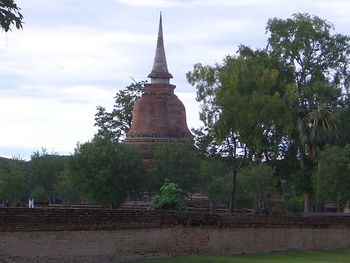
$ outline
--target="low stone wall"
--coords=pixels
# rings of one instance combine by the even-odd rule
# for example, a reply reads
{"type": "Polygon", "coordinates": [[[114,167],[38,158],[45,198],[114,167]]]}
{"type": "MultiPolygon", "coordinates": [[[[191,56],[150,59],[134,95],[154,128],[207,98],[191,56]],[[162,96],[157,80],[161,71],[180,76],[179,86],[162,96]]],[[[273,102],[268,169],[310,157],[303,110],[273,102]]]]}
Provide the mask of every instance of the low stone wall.
{"type": "Polygon", "coordinates": [[[194,254],[206,254],[225,255],[273,251],[279,251],[291,249],[330,249],[350,247],[350,217],[295,217],[248,215],[233,215],[229,214],[219,215],[182,212],[158,212],[123,210],[93,209],[33,209],[1,208],[0,213],[0,262],[96,262],[100,263],[109,262],[120,262],[144,258],[194,254]]]}

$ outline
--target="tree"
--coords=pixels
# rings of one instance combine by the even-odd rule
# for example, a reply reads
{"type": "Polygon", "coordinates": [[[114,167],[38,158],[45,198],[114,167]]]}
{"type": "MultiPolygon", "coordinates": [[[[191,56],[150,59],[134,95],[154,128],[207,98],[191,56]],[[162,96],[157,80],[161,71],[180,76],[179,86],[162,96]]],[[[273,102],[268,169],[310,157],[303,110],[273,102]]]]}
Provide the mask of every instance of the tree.
{"type": "Polygon", "coordinates": [[[156,195],[152,198],[152,202],[149,208],[151,210],[164,210],[179,211],[183,211],[187,210],[187,208],[182,196],[183,192],[178,186],[177,184],[169,182],[166,182],[160,189],[160,193],[156,195]]]}
{"type": "Polygon", "coordinates": [[[230,190],[230,167],[228,162],[218,156],[205,156],[200,160],[199,179],[199,185],[201,193],[205,194],[208,198],[211,204],[211,209],[215,212],[217,204],[228,204],[228,194],[230,190]]]}
{"type": "Polygon", "coordinates": [[[63,205],[68,205],[73,202],[77,202],[80,200],[80,196],[78,191],[76,191],[72,185],[71,183],[70,185],[69,179],[67,175],[67,171],[65,169],[65,172],[59,176],[59,177],[54,186],[54,192],[56,197],[61,200],[63,205]]]}
{"type": "Polygon", "coordinates": [[[141,95],[144,89],[144,81],[132,83],[124,89],[117,92],[115,98],[115,103],[111,112],[108,112],[105,108],[101,106],[97,106],[97,112],[95,115],[95,122],[94,126],[98,127],[97,136],[107,136],[111,137],[114,141],[120,141],[124,139],[128,130],[129,130],[131,126],[132,116],[132,112],[136,101],[141,95]]]}
{"type": "Polygon", "coordinates": [[[336,146],[326,146],[320,155],[319,164],[319,168],[317,172],[316,180],[318,181],[319,189],[320,196],[323,201],[329,203],[333,203],[337,205],[339,211],[345,207],[350,200],[350,194],[349,190],[350,186],[350,145],[344,147],[336,146]]]}
{"type": "Polygon", "coordinates": [[[74,189],[90,202],[113,206],[117,207],[125,201],[128,196],[138,194],[144,183],[144,172],[141,157],[136,148],[130,145],[119,144],[113,141],[107,136],[101,137],[97,136],[90,142],[77,146],[74,155],[69,161],[67,167],[67,174],[68,180],[74,189]]]}
{"type": "Polygon", "coordinates": [[[14,25],[17,29],[21,29],[22,27],[23,21],[23,17],[19,10],[21,10],[14,1],[15,0],[0,0],[0,25],[6,33],[10,30],[12,25],[14,25]]]}
{"type": "MultiPolygon", "coordinates": [[[[31,195],[35,195],[40,196],[41,201],[49,201],[55,203],[56,195],[56,191],[55,187],[59,179],[63,174],[65,170],[65,166],[69,157],[65,156],[60,156],[57,154],[50,154],[43,148],[41,152],[37,151],[32,154],[31,159],[28,163],[29,177],[29,184],[31,195]],[[44,200],[43,196],[45,192],[46,197],[44,200]]],[[[33,198],[35,196],[30,196],[33,198]]]]}
{"type": "Polygon", "coordinates": [[[255,164],[249,165],[241,169],[239,173],[239,177],[240,186],[238,196],[243,205],[247,205],[261,213],[267,213],[271,212],[271,198],[272,194],[276,191],[276,187],[278,179],[273,168],[263,163],[257,165],[255,164]]]}
{"type": "Polygon", "coordinates": [[[17,160],[10,163],[7,171],[3,170],[0,170],[0,199],[4,201],[15,202],[17,203],[21,201],[25,201],[28,196],[28,184],[29,182],[26,169],[26,163],[23,161],[17,160]]]}
{"type": "Polygon", "coordinates": [[[43,186],[39,185],[33,189],[29,195],[29,198],[31,198],[37,201],[42,202],[47,202],[48,200],[48,194],[46,190],[43,186]]]}
{"type": "Polygon", "coordinates": [[[198,184],[199,162],[198,157],[191,144],[174,142],[172,143],[164,143],[154,146],[151,150],[151,158],[153,163],[149,169],[149,189],[154,190],[159,189],[167,180],[176,183],[182,189],[186,191],[192,190],[198,184]]]}
{"type": "MultiPolygon", "coordinates": [[[[292,88],[283,86],[285,79],[279,79],[279,71],[273,67],[279,68],[278,61],[274,61],[265,51],[258,50],[254,51],[247,47],[241,46],[237,56],[228,56],[224,59],[223,64],[213,67],[196,64],[193,71],[187,74],[188,81],[197,88],[197,100],[201,102],[202,111],[200,116],[205,126],[207,138],[214,137],[216,146],[215,150],[230,160],[232,171],[232,179],[230,195],[230,211],[234,210],[237,174],[242,164],[242,160],[247,158],[259,162],[264,159],[268,161],[279,156],[278,146],[290,127],[291,118],[288,104],[294,99],[292,88]]],[[[202,135],[202,142],[207,140],[202,135]]]]}
{"type": "MultiPolygon", "coordinates": [[[[311,158],[317,164],[317,152],[331,139],[336,137],[339,132],[339,126],[335,126],[335,109],[340,106],[341,98],[349,95],[349,71],[350,37],[339,34],[332,34],[333,25],[319,17],[306,14],[294,14],[292,18],[284,20],[275,18],[268,21],[266,31],[270,35],[268,41],[268,50],[272,57],[277,57],[288,71],[292,80],[291,84],[295,85],[298,97],[292,111],[294,122],[294,130],[291,134],[290,143],[298,145],[298,155],[301,169],[309,169],[305,166],[307,158],[311,158]],[[320,93],[323,97],[322,103],[320,99],[320,93]],[[330,106],[334,101],[336,105],[330,106]],[[328,92],[322,94],[323,90],[328,92]]],[[[311,206],[310,193],[306,193],[306,207],[308,211],[311,206]]],[[[308,182],[311,184],[311,174],[308,182]]]]}
{"type": "MultiPolygon", "coordinates": [[[[270,35],[268,41],[268,49],[272,55],[278,57],[290,71],[297,87],[298,94],[301,95],[304,89],[307,85],[316,81],[328,80],[338,86],[348,89],[349,63],[349,56],[350,40],[349,36],[338,34],[332,34],[333,25],[325,20],[318,17],[298,13],[285,20],[276,18],[270,19],[267,24],[266,30],[270,35]]],[[[299,104],[306,106],[302,99],[299,104]]]]}

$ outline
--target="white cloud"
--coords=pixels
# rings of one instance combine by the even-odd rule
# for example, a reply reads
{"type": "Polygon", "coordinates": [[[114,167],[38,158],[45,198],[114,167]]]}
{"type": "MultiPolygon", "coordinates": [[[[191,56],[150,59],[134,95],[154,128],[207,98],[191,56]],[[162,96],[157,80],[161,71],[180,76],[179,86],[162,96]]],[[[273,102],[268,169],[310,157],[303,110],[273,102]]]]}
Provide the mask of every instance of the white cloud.
{"type": "MultiPolygon", "coordinates": [[[[0,114],[2,135],[0,139],[0,147],[15,148],[21,147],[35,149],[42,147],[55,150],[65,154],[72,152],[77,142],[84,142],[92,138],[95,131],[93,124],[94,115],[98,104],[111,107],[113,100],[113,93],[102,89],[96,86],[74,86],[61,89],[55,88],[45,90],[47,96],[43,98],[35,98],[32,96],[18,96],[18,93],[9,94],[0,97],[0,114]],[[69,100],[74,100],[70,104],[69,100]]],[[[44,89],[44,87],[37,87],[36,91],[29,87],[25,87],[20,90],[23,92],[31,91],[35,94],[44,89]]]]}
{"type": "Polygon", "coordinates": [[[21,32],[14,32],[8,38],[7,44],[3,43],[0,47],[0,58],[7,58],[1,60],[7,63],[0,63],[0,73],[5,74],[14,74],[37,79],[47,79],[59,81],[63,79],[90,79],[112,78],[120,72],[125,72],[125,69],[131,69],[134,63],[131,58],[133,54],[139,54],[131,49],[133,45],[151,43],[155,40],[146,34],[138,33],[116,32],[102,32],[92,28],[76,27],[58,27],[56,28],[29,28],[25,31],[21,32]]]}

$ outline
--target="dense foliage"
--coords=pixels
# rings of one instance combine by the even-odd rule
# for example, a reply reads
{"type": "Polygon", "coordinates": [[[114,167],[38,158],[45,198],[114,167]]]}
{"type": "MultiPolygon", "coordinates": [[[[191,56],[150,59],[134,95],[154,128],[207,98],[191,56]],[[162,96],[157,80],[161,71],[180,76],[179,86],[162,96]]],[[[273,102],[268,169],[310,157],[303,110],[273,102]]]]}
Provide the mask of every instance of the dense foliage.
{"type": "Polygon", "coordinates": [[[150,190],[158,190],[167,180],[176,183],[182,189],[186,191],[192,190],[198,183],[199,158],[190,144],[184,143],[174,143],[168,143],[156,145],[152,148],[151,158],[153,162],[149,170],[149,176],[148,181],[150,190]]]}
{"type": "Polygon", "coordinates": [[[16,202],[14,203],[25,202],[29,198],[34,198],[38,201],[43,202],[55,202],[57,198],[60,199],[60,192],[56,189],[60,178],[64,176],[65,169],[65,165],[69,157],[65,156],[60,156],[54,153],[50,154],[44,149],[41,152],[37,151],[31,156],[31,160],[27,162],[19,159],[0,159],[0,199],[4,202],[16,202]]]}
{"type": "Polygon", "coordinates": [[[95,137],[92,141],[78,146],[75,151],[74,155],[70,160],[67,167],[67,175],[68,181],[79,193],[83,197],[88,201],[92,203],[97,203],[117,207],[126,200],[129,195],[137,194],[140,191],[143,184],[143,177],[144,171],[143,166],[139,152],[133,146],[121,144],[112,141],[110,137],[95,137]]]}

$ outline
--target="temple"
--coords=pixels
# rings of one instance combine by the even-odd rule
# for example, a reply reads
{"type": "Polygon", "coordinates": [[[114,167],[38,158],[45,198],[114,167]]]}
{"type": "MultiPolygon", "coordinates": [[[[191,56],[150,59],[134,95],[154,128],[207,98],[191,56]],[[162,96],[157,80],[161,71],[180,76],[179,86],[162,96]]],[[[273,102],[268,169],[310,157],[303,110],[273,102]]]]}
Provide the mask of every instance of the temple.
{"type": "Polygon", "coordinates": [[[144,92],[141,97],[137,100],[133,110],[133,117],[131,127],[124,142],[128,144],[136,144],[141,145],[143,149],[152,144],[172,141],[183,142],[188,141],[192,136],[187,126],[186,119],[186,112],[183,104],[174,93],[175,85],[170,84],[171,75],[168,70],[164,45],[162,23],[162,14],[160,16],[158,35],[156,50],[152,70],[148,76],[150,79],[150,83],[145,84],[144,92]]]}

